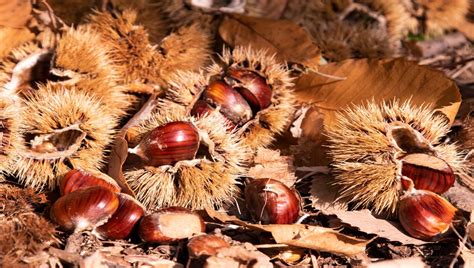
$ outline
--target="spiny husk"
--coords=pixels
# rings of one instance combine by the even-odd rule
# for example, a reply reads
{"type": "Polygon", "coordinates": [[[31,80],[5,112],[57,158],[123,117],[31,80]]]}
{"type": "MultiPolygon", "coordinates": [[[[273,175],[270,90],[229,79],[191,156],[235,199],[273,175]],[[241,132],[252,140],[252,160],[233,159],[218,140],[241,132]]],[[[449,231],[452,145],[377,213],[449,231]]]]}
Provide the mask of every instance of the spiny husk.
{"type": "Polygon", "coordinates": [[[171,107],[162,107],[158,112],[137,127],[138,136],[133,143],[138,143],[141,137],[153,129],[168,122],[179,121],[191,122],[200,132],[208,136],[215,146],[216,159],[206,159],[198,155],[196,159],[200,159],[199,163],[190,164],[186,161],[181,161],[172,166],[151,167],[147,166],[140,168],[126,170],[124,174],[127,181],[136,194],[138,200],[144,204],[148,209],[156,209],[169,206],[181,206],[196,209],[218,206],[231,201],[238,190],[237,185],[239,176],[243,175],[245,171],[243,165],[249,156],[247,148],[241,143],[235,135],[226,131],[225,127],[215,127],[219,126],[226,126],[221,117],[211,115],[196,119],[184,116],[181,112],[177,112],[171,107]]]}
{"type": "Polygon", "coordinates": [[[0,60],[10,54],[13,49],[25,43],[33,40],[34,35],[29,29],[25,28],[21,28],[17,29],[17,28],[4,27],[0,26],[0,39],[2,41],[0,45],[0,60]]]}
{"type": "Polygon", "coordinates": [[[153,44],[157,44],[167,35],[170,28],[167,22],[163,17],[162,11],[164,7],[162,1],[163,0],[138,0],[134,1],[124,0],[110,0],[115,10],[122,11],[128,9],[132,9],[137,11],[136,21],[138,25],[141,25],[145,28],[149,35],[150,42],[153,44]]]}
{"type": "MultiPolygon", "coordinates": [[[[0,98],[0,176],[2,178],[2,173],[7,170],[7,166],[9,162],[12,158],[14,154],[15,149],[18,148],[19,140],[19,121],[18,116],[20,109],[13,99],[7,97],[3,95],[0,98]]],[[[2,180],[0,177],[0,182],[2,180]]]]}
{"type": "Polygon", "coordinates": [[[132,84],[136,83],[165,86],[167,82],[177,71],[197,70],[206,64],[209,58],[210,52],[210,36],[208,32],[204,31],[194,24],[189,26],[185,26],[172,33],[162,40],[159,45],[159,49],[151,44],[148,39],[148,34],[143,26],[136,25],[137,12],[133,10],[127,9],[122,12],[117,12],[113,14],[99,12],[90,16],[90,27],[101,33],[103,41],[111,48],[112,55],[120,69],[120,73],[123,78],[125,84],[132,84]]]}
{"type": "Polygon", "coordinates": [[[367,4],[373,7],[376,11],[380,11],[383,15],[387,22],[387,33],[389,37],[391,42],[397,42],[405,37],[410,32],[416,32],[418,25],[417,21],[410,13],[410,7],[406,5],[404,1],[394,0],[377,0],[373,1],[363,1],[367,4]]]}
{"type": "Polygon", "coordinates": [[[276,61],[275,57],[269,55],[264,51],[241,47],[236,47],[233,51],[225,50],[221,58],[222,64],[215,62],[208,69],[208,77],[224,75],[226,70],[231,67],[245,69],[255,72],[265,78],[272,91],[271,105],[267,108],[262,110],[257,113],[258,120],[248,126],[248,127],[242,134],[242,138],[245,144],[253,149],[270,145],[276,136],[284,131],[288,126],[291,121],[295,111],[292,79],[289,74],[289,70],[284,66],[276,61]]]}
{"type": "Polygon", "coordinates": [[[155,73],[159,66],[154,59],[157,52],[154,46],[151,45],[148,39],[148,34],[143,26],[135,25],[136,22],[137,12],[133,10],[128,9],[121,12],[117,11],[112,14],[107,12],[96,12],[89,16],[89,26],[100,34],[102,40],[107,46],[111,48],[111,54],[119,68],[120,76],[124,84],[135,83],[141,83],[148,82],[152,84],[159,83],[163,83],[155,73]]]}
{"type": "Polygon", "coordinates": [[[157,55],[156,60],[160,63],[159,72],[160,76],[167,82],[171,80],[177,70],[184,71],[197,71],[209,63],[211,52],[212,54],[211,45],[212,38],[209,31],[202,28],[197,22],[190,25],[181,27],[169,35],[161,42],[159,47],[160,51],[157,55]]]}
{"type": "Polygon", "coordinates": [[[38,91],[24,99],[22,111],[19,115],[20,120],[20,141],[14,159],[10,160],[9,172],[17,176],[22,184],[26,185],[39,190],[45,187],[52,189],[56,186],[58,177],[73,168],[79,168],[87,170],[97,170],[101,168],[106,146],[112,141],[115,127],[118,119],[116,115],[111,113],[96,99],[84,92],[76,90],[72,85],[68,88],[62,85],[48,83],[44,86],[40,86],[38,91]],[[66,142],[65,148],[60,148],[56,151],[44,151],[41,146],[49,142],[66,142]],[[71,132],[62,132],[71,135],[65,137],[58,134],[61,129],[72,129],[71,132]],[[56,134],[49,138],[45,138],[49,134],[56,134]],[[38,145],[40,149],[33,148],[34,144],[38,145]]]}
{"type": "Polygon", "coordinates": [[[49,0],[48,2],[51,6],[54,11],[55,15],[62,19],[66,24],[71,25],[77,25],[84,21],[85,16],[89,13],[95,8],[98,1],[94,0],[70,0],[66,1],[60,0],[49,0]]]}
{"type": "Polygon", "coordinates": [[[77,29],[71,29],[61,38],[55,51],[55,60],[53,66],[68,75],[68,71],[72,72],[72,78],[58,84],[73,85],[80,90],[96,96],[101,99],[107,108],[120,115],[123,115],[125,110],[130,104],[125,93],[125,87],[120,85],[120,73],[116,64],[114,56],[103,44],[100,35],[84,26],[77,29]]]}
{"type": "Polygon", "coordinates": [[[418,0],[419,4],[426,8],[426,34],[431,35],[440,35],[445,31],[450,29],[454,29],[460,26],[465,22],[470,6],[470,0],[453,0],[449,1],[439,0],[418,0]]]}
{"type": "Polygon", "coordinates": [[[38,267],[46,264],[48,260],[48,255],[43,251],[49,247],[59,243],[55,227],[45,218],[35,213],[34,207],[38,205],[46,202],[46,195],[36,193],[31,189],[22,189],[7,183],[0,183],[0,202],[2,205],[0,209],[0,266],[5,267],[38,267]]]}
{"type": "Polygon", "coordinates": [[[71,29],[61,37],[55,49],[43,49],[38,45],[32,42],[26,43],[14,49],[8,57],[0,64],[0,87],[19,96],[32,93],[37,90],[38,84],[43,84],[47,82],[66,86],[66,88],[73,86],[78,90],[84,91],[101,99],[108,110],[119,115],[124,115],[126,109],[130,104],[124,92],[125,88],[119,84],[119,78],[117,69],[109,52],[102,44],[98,34],[84,28],[71,29]],[[46,57],[41,61],[36,60],[38,55],[46,57]],[[18,68],[26,64],[27,68],[18,68]],[[17,82],[18,78],[25,81],[17,82]]]}
{"type": "Polygon", "coordinates": [[[330,144],[329,154],[332,158],[333,170],[335,174],[335,184],[340,187],[339,200],[352,203],[357,207],[370,208],[378,213],[383,212],[394,213],[397,208],[397,203],[401,193],[400,170],[400,159],[406,152],[394,145],[387,135],[387,129],[392,123],[399,122],[407,124],[413,129],[422,134],[429,143],[433,154],[447,162],[455,172],[459,174],[464,172],[464,163],[456,145],[440,143],[441,138],[449,132],[449,125],[444,117],[436,114],[429,106],[413,106],[409,100],[402,103],[398,101],[386,102],[379,104],[374,101],[369,101],[366,105],[356,106],[347,109],[337,115],[335,124],[331,125],[326,129],[330,144]]]}

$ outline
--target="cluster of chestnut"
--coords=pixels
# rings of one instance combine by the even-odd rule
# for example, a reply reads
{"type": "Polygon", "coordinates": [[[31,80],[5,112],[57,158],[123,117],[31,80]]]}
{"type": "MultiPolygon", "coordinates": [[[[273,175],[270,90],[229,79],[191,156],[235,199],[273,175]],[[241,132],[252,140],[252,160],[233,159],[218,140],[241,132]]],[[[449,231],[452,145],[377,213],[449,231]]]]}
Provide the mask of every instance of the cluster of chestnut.
{"type": "Polygon", "coordinates": [[[439,195],[447,191],[454,183],[455,179],[455,175],[451,167],[443,160],[435,156],[421,153],[416,153],[407,155],[403,158],[401,164],[402,186],[406,192],[401,198],[399,202],[399,221],[407,232],[413,237],[424,240],[432,240],[437,238],[448,231],[452,221],[456,212],[456,208],[445,199],[439,195]]]}
{"type": "Polygon", "coordinates": [[[220,113],[225,117],[232,128],[239,127],[243,125],[249,121],[260,111],[267,108],[271,105],[272,91],[265,78],[253,71],[245,69],[241,69],[230,67],[223,78],[213,80],[202,93],[201,97],[194,105],[191,111],[191,115],[196,116],[201,116],[218,108],[220,113]]]}
{"type": "Polygon", "coordinates": [[[62,178],[60,189],[62,195],[52,206],[50,212],[50,218],[65,230],[78,232],[84,230],[91,230],[102,239],[124,239],[129,237],[138,223],[138,233],[141,239],[146,242],[167,243],[190,237],[205,231],[204,221],[198,214],[187,209],[178,207],[171,207],[158,210],[145,216],[145,209],[139,202],[129,195],[121,193],[118,185],[110,178],[102,174],[93,174],[80,170],[71,170],[62,178]]]}

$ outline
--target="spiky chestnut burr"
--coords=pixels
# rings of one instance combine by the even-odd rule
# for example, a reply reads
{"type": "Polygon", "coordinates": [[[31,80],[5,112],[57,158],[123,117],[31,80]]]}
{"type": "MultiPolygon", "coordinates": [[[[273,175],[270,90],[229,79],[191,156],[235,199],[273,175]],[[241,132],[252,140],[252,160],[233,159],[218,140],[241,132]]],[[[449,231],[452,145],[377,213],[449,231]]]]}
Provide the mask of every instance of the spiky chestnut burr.
{"type": "Polygon", "coordinates": [[[448,231],[457,209],[442,197],[432,192],[424,190],[417,190],[413,188],[413,183],[407,179],[402,180],[408,180],[409,188],[403,197],[402,196],[399,202],[399,209],[398,213],[400,222],[405,230],[412,236],[416,238],[429,241],[437,239],[448,231]]]}
{"type": "MultiPolygon", "coordinates": [[[[183,112],[196,112],[195,105],[202,106],[202,102],[195,99],[198,98],[207,102],[214,110],[218,114],[237,125],[236,129],[241,136],[245,144],[253,149],[263,146],[268,146],[273,140],[275,135],[284,131],[288,125],[294,112],[294,99],[292,91],[292,84],[289,72],[284,66],[276,62],[275,58],[262,51],[256,51],[249,48],[237,47],[232,52],[225,50],[222,56],[222,64],[214,63],[208,69],[208,74],[198,73],[180,73],[170,84],[167,94],[167,99],[179,105],[184,106],[183,112]],[[228,103],[236,103],[235,107],[252,107],[251,114],[247,108],[239,109],[238,114],[234,111],[229,112],[228,103]],[[208,97],[210,91],[215,91],[222,95],[218,100],[208,97]],[[234,101],[236,92],[243,98],[234,101]],[[227,92],[229,88],[235,91],[227,92]]],[[[200,116],[199,112],[193,115],[200,116]]]]}
{"type": "Polygon", "coordinates": [[[271,179],[255,179],[248,182],[245,188],[245,201],[248,209],[253,219],[264,224],[290,224],[295,223],[299,215],[300,207],[300,201],[298,195],[291,189],[279,181],[271,179]]]}
{"type": "Polygon", "coordinates": [[[28,97],[24,102],[22,110],[18,116],[20,120],[20,132],[19,141],[16,151],[15,158],[10,161],[8,171],[19,178],[20,183],[38,190],[46,187],[52,190],[58,183],[57,179],[73,168],[80,168],[86,170],[97,170],[101,168],[105,148],[112,140],[117,120],[116,116],[111,114],[98,100],[91,97],[84,92],[75,90],[74,87],[65,88],[57,84],[49,84],[41,86],[35,94],[28,97]]]}
{"type": "MultiPolygon", "coordinates": [[[[364,105],[356,106],[348,108],[336,116],[336,122],[325,129],[329,140],[329,154],[332,158],[332,164],[335,177],[334,184],[339,187],[339,200],[352,203],[357,207],[363,207],[372,209],[376,212],[382,212],[395,213],[402,189],[403,158],[411,154],[421,154],[428,155],[424,158],[435,158],[443,162],[456,173],[464,173],[464,163],[455,145],[440,142],[441,138],[449,132],[449,125],[444,116],[436,114],[429,106],[416,106],[408,101],[401,103],[397,101],[378,103],[371,101],[364,105]]],[[[430,161],[424,161],[417,165],[439,171],[439,168],[432,167],[430,161]]]]}
{"type": "MultiPolygon", "coordinates": [[[[7,171],[9,163],[13,159],[15,150],[18,146],[20,134],[18,115],[20,112],[20,107],[12,99],[5,97],[1,96],[0,99],[0,181],[1,179],[1,174],[7,171]]],[[[0,94],[2,93],[0,90],[0,94]]]]}
{"type": "Polygon", "coordinates": [[[424,10],[425,19],[423,27],[425,31],[425,34],[432,35],[440,35],[447,30],[455,29],[461,26],[467,19],[467,15],[469,11],[470,5],[470,0],[456,0],[448,1],[438,0],[432,1],[425,0],[421,0],[417,3],[422,6],[424,10]]]}
{"type": "Polygon", "coordinates": [[[124,92],[125,88],[119,84],[119,78],[117,68],[110,57],[108,48],[103,46],[99,35],[83,26],[78,29],[72,29],[63,34],[54,49],[42,49],[38,44],[27,43],[13,50],[10,56],[0,66],[0,87],[4,88],[9,94],[21,97],[32,94],[38,90],[38,85],[47,83],[58,84],[57,89],[73,87],[77,90],[86,92],[103,100],[106,108],[118,115],[125,115],[125,110],[130,104],[124,92]]]}
{"type": "Polygon", "coordinates": [[[205,232],[205,223],[200,215],[188,209],[177,207],[170,207],[161,209],[153,213],[142,218],[139,225],[138,232],[141,239],[146,242],[153,243],[159,243],[164,244],[177,242],[184,239],[189,238],[195,235],[205,232]]]}
{"type": "MultiPolygon", "coordinates": [[[[130,9],[126,9],[123,11],[112,11],[113,14],[106,12],[97,12],[89,17],[90,22],[87,26],[99,32],[105,45],[111,48],[110,51],[117,64],[123,83],[128,85],[129,91],[140,91],[145,87],[162,86],[166,86],[169,79],[179,70],[183,71],[188,70],[197,70],[202,67],[208,60],[210,53],[210,42],[211,38],[207,32],[200,29],[197,25],[185,26],[170,34],[158,42],[160,49],[156,49],[156,45],[150,43],[146,29],[137,23],[137,11],[130,9]],[[127,36],[127,38],[122,38],[122,36],[127,36]]],[[[162,33],[167,33],[168,29],[164,29],[162,33]]]]}
{"type": "MultiPolygon", "coordinates": [[[[129,143],[137,144],[151,132],[158,127],[177,121],[187,129],[192,125],[199,135],[198,144],[198,150],[196,156],[185,160],[172,161],[167,165],[151,166],[146,164],[142,167],[136,165],[126,169],[124,175],[127,181],[136,194],[138,200],[150,209],[172,206],[188,207],[193,209],[209,207],[215,205],[220,205],[231,200],[237,189],[236,184],[238,177],[244,173],[243,163],[248,160],[248,149],[240,143],[235,135],[226,131],[225,122],[221,117],[214,115],[205,116],[197,119],[183,116],[180,112],[175,111],[171,105],[162,108],[158,108],[157,113],[153,114],[151,118],[141,123],[135,130],[139,134],[129,143]]],[[[129,160],[133,160],[132,155],[136,148],[130,148],[129,160]]]]}

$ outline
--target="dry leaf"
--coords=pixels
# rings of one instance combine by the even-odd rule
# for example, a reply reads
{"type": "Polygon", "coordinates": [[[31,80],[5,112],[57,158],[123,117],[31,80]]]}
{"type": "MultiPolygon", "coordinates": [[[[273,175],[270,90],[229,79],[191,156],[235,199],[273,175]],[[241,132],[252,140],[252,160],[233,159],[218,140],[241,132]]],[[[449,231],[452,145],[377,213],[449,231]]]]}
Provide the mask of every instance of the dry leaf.
{"type": "Polygon", "coordinates": [[[392,260],[382,261],[369,264],[367,268],[397,268],[402,267],[419,268],[417,267],[422,268],[427,266],[423,261],[421,257],[412,257],[408,258],[398,259],[392,260]]]}
{"type": "Polygon", "coordinates": [[[297,178],[294,173],[294,168],[292,162],[292,158],[288,156],[281,156],[280,151],[263,148],[259,148],[256,155],[254,159],[254,166],[250,167],[248,172],[248,176],[255,178],[261,179],[266,178],[271,178],[279,181],[283,183],[287,186],[291,188],[295,183],[297,178]]]}
{"type": "Polygon", "coordinates": [[[445,76],[442,72],[431,69],[403,59],[383,60],[371,60],[367,59],[355,60],[351,59],[338,63],[331,63],[319,67],[319,72],[347,79],[340,81],[333,78],[311,73],[301,76],[295,84],[297,99],[301,105],[312,105],[301,122],[302,136],[300,140],[300,152],[296,152],[295,160],[301,161],[300,165],[325,165],[327,160],[320,155],[326,149],[320,145],[325,141],[322,127],[333,124],[336,113],[351,105],[363,104],[370,100],[380,101],[398,99],[402,101],[410,99],[414,105],[429,104],[447,116],[452,123],[460,106],[461,97],[458,89],[454,81],[445,76]]]}
{"type": "Polygon", "coordinates": [[[464,248],[461,252],[461,256],[464,261],[464,267],[468,268],[469,267],[474,267],[474,251],[466,248],[464,248]]]}
{"type": "Polygon", "coordinates": [[[328,174],[317,174],[312,177],[312,183],[310,191],[311,196],[309,198],[311,201],[313,208],[321,211],[325,214],[334,214],[340,211],[346,211],[348,208],[346,203],[337,202],[337,190],[333,189],[330,185],[331,181],[333,181],[333,177],[328,174]]]}
{"type": "Polygon", "coordinates": [[[265,225],[249,224],[248,227],[271,233],[277,244],[285,244],[292,246],[300,247],[350,256],[355,256],[360,254],[364,254],[366,245],[372,241],[368,240],[360,239],[342,234],[332,229],[323,227],[300,224],[275,224],[265,225]]]}
{"type": "Polygon", "coordinates": [[[0,0],[0,26],[5,26],[15,28],[20,28],[26,25],[31,17],[32,6],[30,0],[0,0]]]}
{"type": "Polygon", "coordinates": [[[366,210],[352,211],[344,211],[342,210],[335,213],[336,216],[345,223],[358,228],[362,231],[371,234],[375,234],[381,237],[386,238],[392,241],[398,241],[404,244],[411,244],[418,245],[425,244],[427,242],[413,238],[407,235],[402,231],[404,229],[398,223],[376,218],[371,214],[370,210],[364,209],[366,210]]]}
{"type": "Polygon", "coordinates": [[[244,243],[243,245],[229,247],[220,249],[217,254],[206,259],[206,263],[203,267],[221,267],[225,268],[254,267],[270,268],[273,267],[268,256],[260,252],[252,245],[248,243],[244,243]]]}
{"type": "Polygon", "coordinates": [[[470,212],[474,210],[474,192],[472,191],[460,184],[456,181],[454,185],[445,193],[443,195],[448,198],[449,201],[455,206],[466,211],[470,212]]]}
{"type": "Polygon", "coordinates": [[[231,216],[226,213],[227,212],[216,211],[210,208],[206,208],[205,211],[208,216],[214,220],[216,220],[222,223],[232,223],[244,226],[248,224],[247,223],[239,219],[235,216],[231,216]]]}
{"type": "Polygon", "coordinates": [[[117,136],[114,144],[111,150],[110,156],[109,158],[108,175],[114,179],[118,183],[121,188],[123,192],[135,197],[135,195],[126,181],[122,169],[123,165],[127,159],[128,153],[128,144],[126,140],[121,136],[117,136]]]}
{"type": "Polygon", "coordinates": [[[316,70],[320,60],[320,50],[312,40],[309,34],[300,26],[294,22],[283,20],[274,20],[233,15],[226,16],[219,27],[219,33],[222,39],[229,45],[233,47],[238,46],[250,46],[255,49],[265,49],[272,54],[276,54],[276,57],[282,61],[302,64],[316,70]]]}

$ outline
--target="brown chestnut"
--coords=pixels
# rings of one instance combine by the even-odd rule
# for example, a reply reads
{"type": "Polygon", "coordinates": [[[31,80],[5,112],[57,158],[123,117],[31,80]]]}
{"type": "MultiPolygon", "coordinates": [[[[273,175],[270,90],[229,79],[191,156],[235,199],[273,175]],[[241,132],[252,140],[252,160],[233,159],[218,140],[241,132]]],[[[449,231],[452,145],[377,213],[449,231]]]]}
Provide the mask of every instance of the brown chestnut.
{"type": "MultiPolygon", "coordinates": [[[[455,175],[451,167],[443,160],[437,157],[431,155],[420,153],[410,154],[402,158],[402,167],[401,171],[402,175],[408,177],[413,181],[415,189],[426,190],[441,194],[447,191],[455,183],[455,175]]],[[[402,184],[405,190],[408,189],[407,180],[402,180],[402,184]]]]}
{"type": "Polygon", "coordinates": [[[300,201],[298,195],[291,189],[279,181],[271,179],[253,179],[245,186],[245,199],[247,207],[253,219],[264,224],[289,224],[293,223],[298,219],[300,208],[300,201]]]}
{"type": "Polygon", "coordinates": [[[60,187],[60,191],[61,195],[64,195],[80,189],[82,189],[94,186],[101,186],[106,188],[114,192],[120,192],[121,188],[116,182],[116,181],[107,175],[99,172],[92,174],[92,173],[77,169],[73,169],[68,172],[61,180],[60,187]]]}
{"type": "Polygon", "coordinates": [[[448,230],[457,209],[446,200],[440,196],[432,192],[424,190],[419,190],[411,189],[407,194],[400,199],[399,204],[399,221],[408,234],[416,238],[429,241],[431,240],[435,240],[448,230]]]}
{"type": "Polygon", "coordinates": [[[200,215],[188,209],[179,207],[171,207],[159,210],[152,214],[143,217],[139,225],[139,235],[142,240],[146,242],[157,243],[172,243],[184,239],[192,237],[194,235],[202,233],[205,231],[205,225],[203,220],[200,215]]]}
{"type": "Polygon", "coordinates": [[[199,133],[192,123],[181,121],[175,121],[159,126],[149,132],[140,142],[135,148],[128,151],[141,157],[146,164],[151,166],[172,165],[181,160],[193,160],[199,147],[200,141],[199,133]]]}
{"type": "Polygon", "coordinates": [[[211,256],[216,254],[219,249],[224,248],[230,247],[229,243],[221,237],[215,235],[211,235],[205,234],[206,235],[201,235],[191,238],[187,245],[188,250],[190,257],[195,258],[202,256],[211,256]]]}
{"type": "Polygon", "coordinates": [[[136,224],[141,218],[145,214],[145,209],[137,200],[130,196],[122,193],[118,193],[119,203],[119,207],[111,217],[106,223],[100,226],[95,229],[96,233],[102,238],[109,239],[124,239],[128,237],[136,224]]]}
{"type": "Polygon", "coordinates": [[[271,102],[272,94],[272,90],[263,77],[252,71],[243,69],[238,69],[232,68],[228,70],[228,76],[237,81],[238,81],[238,85],[234,87],[247,101],[250,105],[255,111],[259,111],[266,108],[270,106],[271,102]]]}
{"type": "Polygon", "coordinates": [[[108,220],[115,212],[119,205],[119,199],[115,193],[104,187],[100,186],[95,186],[72,192],[59,198],[52,206],[50,212],[50,216],[52,220],[66,230],[72,230],[79,231],[88,229],[92,229],[108,220]]]}
{"type": "Polygon", "coordinates": [[[245,99],[236,91],[230,86],[223,81],[219,80],[216,80],[211,82],[207,88],[203,93],[203,100],[219,108],[221,113],[235,124],[237,125],[241,125],[245,123],[251,119],[253,115],[251,108],[245,99]]]}

